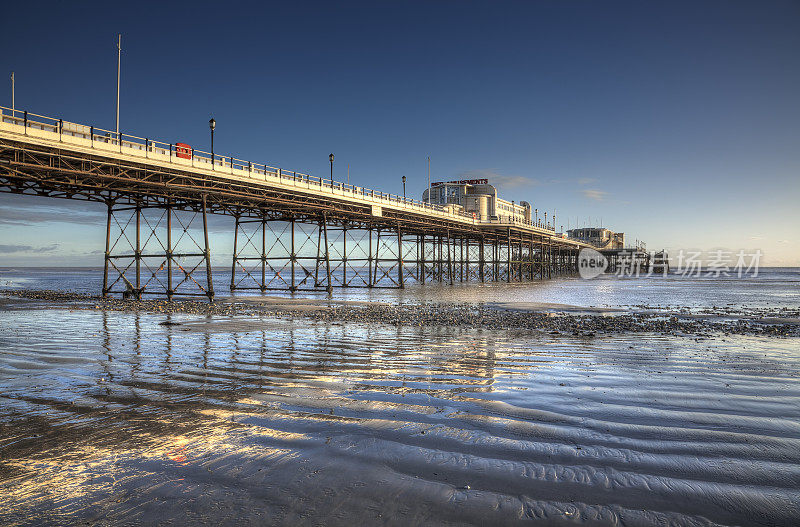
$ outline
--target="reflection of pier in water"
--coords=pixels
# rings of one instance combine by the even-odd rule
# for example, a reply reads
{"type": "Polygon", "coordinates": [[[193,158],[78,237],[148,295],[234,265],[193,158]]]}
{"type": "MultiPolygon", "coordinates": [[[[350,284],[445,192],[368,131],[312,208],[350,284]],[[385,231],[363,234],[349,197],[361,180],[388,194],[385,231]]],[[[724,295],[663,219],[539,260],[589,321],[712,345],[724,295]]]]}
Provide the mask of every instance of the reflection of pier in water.
{"type": "Polygon", "coordinates": [[[102,378],[110,384],[160,392],[193,394],[199,387],[207,397],[211,395],[231,402],[259,393],[279,392],[286,388],[324,386],[339,390],[351,388],[434,393],[443,390],[475,391],[489,390],[493,381],[495,358],[494,338],[459,337],[459,331],[422,327],[349,326],[324,324],[302,325],[273,320],[245,321],[246,329],[238,332],[223,324],[218,331],[214,321],[188,321],[172,315],[155,331],[142,331],[142,315],[135,313],[121,317],[102,312],[102,378]],[[263,329],[253,330],[254,325],[262,325],[263,329]]]}

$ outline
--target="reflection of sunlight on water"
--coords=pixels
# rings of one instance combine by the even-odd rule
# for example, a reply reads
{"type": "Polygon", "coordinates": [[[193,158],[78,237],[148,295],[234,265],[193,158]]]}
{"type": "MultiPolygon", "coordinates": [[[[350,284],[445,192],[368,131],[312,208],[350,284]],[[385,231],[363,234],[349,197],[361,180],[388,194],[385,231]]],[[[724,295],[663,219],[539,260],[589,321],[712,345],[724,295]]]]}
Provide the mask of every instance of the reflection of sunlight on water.
{"type": "Polygon", "coordinates": [[[610,284],[601,284],[603,285],[598,285],[595,289],[598,293],[603,294],[610,294],[614,292],[614,291],[610,284]]]}
{"type": "MultiPolygon", "coordinates": [[[[80,444],[72,446],[70,453],[50,460],[22,458],[4,461],[4,469],[18,474],[12,479],[0,482],[4,504],[16,507],[55,509],[65,515],[76,514],[99,498],[105,501],[117,496],[121,498],[133,490],[129,484],[133,479],[139,485],[153,485],[156,481],[146,481],[155,472],[176,473],[180,466],[190,471],[190,466],[204,469],[223,452],[233,452],[252,461],[261,461],[293,458],[298,454],[287,449],[256,447],[231,442],[231,437],[224,428],[216,430],[206,425],[201,437],[177,436],[140,438],[132,449],[118,443],[110,447],[80,444]]],[[[168,478],[178,485],[182,479],[168,478]]],[[[261,434],[267,436],[268,432],[262,429],[261,434]]]]}
{"type": "MultiPolygon", "coordinates": [[[[618,278],[612,275],[603,275],[595,279],[563,278],[541,281],[517,283],[457,283],[453,286],[434,284],[419,285],[409,284],[403,289],[337,289],[335,299],[342,300],[400,303],[439,302],[480,302],[501,299],[505,302],[541,302],[583,306],[634,306],[645,305],[682,306],[694,308],[728,304],[775,308],[785,307],[796,308],[800,303],[800,269],[763,269],[756,278],[725,277],[718,279],[703,277],[683,277],[675,274],[665,277],[618,278]]],[[[25,279],[19,287],[39,289],[71,290],[95,294],[101,289],[102,271],[98,270],[71,269],[67,270],[21,269],[14,272],[5,272],[1,278],[8,280],[25,279]]],[[[215,271],[215,286],[220,297],[229,295],[225,288],[230,282],[229,271],[219,270],[215,271]]],[[[328,294],[321,292],[290,293],[274,292],[275,296],[326,298],[328,294]]],[[[253,296],[244,292],[236,292],[235,296],[253,296]]]]}
{"type": "Polygon", "coordinates": [[[743,523],[743,518],[780,524],[798,515],[800,391],[797,339],[728,338],[702,341],[655,335],[573,339],[520,331],[474,331],[455,328],[395,327],[246,319],[205,320],[187,315],[171,315],[172,322],[201,321],[192,325],[158,326],[165,316],[57,310],[0,313],[6,318],[0,328],[0,522],[76,523],[79,519],[104,517],[122,523],[220,523],[234,510],[243,523],[373,523],[377,513],[402,523],[500,523],[521,517],[674,524],[743,523]]]}

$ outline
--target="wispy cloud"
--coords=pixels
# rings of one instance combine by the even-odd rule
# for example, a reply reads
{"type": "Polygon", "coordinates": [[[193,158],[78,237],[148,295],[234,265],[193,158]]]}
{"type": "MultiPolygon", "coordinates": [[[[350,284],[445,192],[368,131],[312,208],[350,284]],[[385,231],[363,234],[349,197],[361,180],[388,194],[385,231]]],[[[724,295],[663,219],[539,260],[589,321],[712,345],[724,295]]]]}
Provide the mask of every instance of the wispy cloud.
{"type": "Polygon", "coordinates": [[[0,224],[13,225],[30,225],[40,223],[67,223],[89,225],[103,224],[104,214],[94,210],[78,210],[74,208],[48,205],[41,206],[0,206],[0,224]]]}
{"type": "Polygon", "coordinates": [[[581,189],[581,194],[588,199],[596,201],[604,201],[608,193],[604,191],[595,189],[581,189]]]}
{"type": "MultiPolygon", "coordinates": [[[[65,224],[98,226],[106,224],[106,206],[99,203],[80,201],[58,200],[33,196],[8,194],[10,195],[0,195],[0,225],[29,226],[44,224],[65,224]]],[[[212,214],[208,218],[209,231],[233,233],[233,219],[229,216],[216,215],[212,214]]],[[[177,212],[182,218],[185,223],[194,218],[191,228],[203,229],[200,217],[191,212],[177,212]]],[[[157,222],[163,211],[159,209],[145,209],[144,213],[149,218],[154,218],[153,223],[157,222]]],[[[125,225],[126,216],[133,212],[120,213],[119,220],[125,225]]],[[[165,224],[162,220],[161,224],[162,228],[165,224]]]]}
{"type": "Polygon", "coordinates": [[[456,179],[488,179],[490,184],[502,189],[510,189],[515,188],[537,186],[541,184],[540,180],[524,176],[511,176],[503,175],[492,169],[477,169],[462,172],[456,176],[456,179]]]}
{"type": "Polygon", "coordinates": [[[581,185],[588,185],[597,182],[597,178],[591,178],[583,177],[578,179],[578,184],[581,185]]]}
{"type": "Polygon", "coordinates": [[[57,244],[41,247],[35,247],[28,245],[16,245],[0,244],[0,254],[23,253],[41,253],[54,251],[60,246],[57,244]]]}

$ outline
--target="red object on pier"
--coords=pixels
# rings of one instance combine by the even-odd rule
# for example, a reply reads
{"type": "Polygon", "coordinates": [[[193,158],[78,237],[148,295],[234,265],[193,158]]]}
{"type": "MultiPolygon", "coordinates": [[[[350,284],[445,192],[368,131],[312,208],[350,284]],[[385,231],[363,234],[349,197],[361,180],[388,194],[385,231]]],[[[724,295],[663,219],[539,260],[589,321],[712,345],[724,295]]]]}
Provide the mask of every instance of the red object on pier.
{"type": "Polygon", "coordinates": [[[181,158],[188,159],[192,159],[192,148],[190,145],[183,143],[176,143],[175,145],[176,157],[181,158]]]}

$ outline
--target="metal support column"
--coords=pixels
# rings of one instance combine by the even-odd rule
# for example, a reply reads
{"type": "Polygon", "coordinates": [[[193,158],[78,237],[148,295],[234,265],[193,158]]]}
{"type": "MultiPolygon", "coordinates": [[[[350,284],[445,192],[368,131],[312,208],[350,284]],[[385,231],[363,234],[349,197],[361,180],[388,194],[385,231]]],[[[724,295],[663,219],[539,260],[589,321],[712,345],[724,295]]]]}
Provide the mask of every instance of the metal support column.
{"type": "Polygon", "coordinates": [[[464,238],[460,236],[459,240],[460,250],[460,260],[459,258],[460,274],[459,272],[460,281],[463,282],[464,280],[464,262],[465,264],[464,255],[464,238]]]}
{"type": "Polygon", "coordinates": [[[448,274],[450,285],[454,285],[454,275],[453,277],[454,272],[452,259],[451,254],[451,247],[454,251],[454,247],[452,247],[452,240],[450,236],[450,232],[448,228],[447,235],[447,254],[448,274]]]}
{"type": "Polygon", "coordinates": [[[511,229],[510,226],[507,230],[507,281],[509,284],[512,280],[513,271],[512,266],[512,254],[513,250],[511,236],[511,229]]]}
{"type": "Polygon", "coordinates": [[[347,275],[347,227],[346,222],[344,222],[342,228],[343,245],[342,260],[342,273],[343,271],[342,286],[348,286],[347,275]]]}
{"type": "Polygon", "coordinates": [[[294,292],[296,290],[295,273],[296,263],[295,240],[295,218],[296,217],[292,216],[290,222],[290,270],[291,274],[290,287],[290,291],[294,292]]]}
{"type": "Polygon", "coordinates": [[[470,238],[466,238],[464,241],[466,245],[465,259],[466,275],[466,280],[469,281],[470,277],[470,242],[471,242],[470,238]]]}
{"type": "Polygon", "coordinates": [[[213,301],[214,295],[211,264],[210,259],[210,251],[208,231],[206,196],[203,194],[202,201],[202,214],[205,248],[204,252],[206,264],[207,278],[207,293],[209,301],[213,301]]]}
{"type": "Polygon", "coordinates": [[[441,233],[438,237],[438,246],[437,269],[437,280],[441,283],[443,280],[443,257],[442,250],[443,252],[442,243],[442,238],[441,233]]]}
{"type": "Polygon", "coordinates": [[[373,287],[373,270],[372,266],[373,258],[372,235],[372,229],[373,228],[369,227],[368,232],[368,283],[368,287],[373,287]]]}
{"type": "Polygon", "coordinates": [[[485,282],[485,242],[483,237],[481,237],[479,243],[479,278],[482,283],[485,282]]]}
{"type": "Polygon", "coordinates": [[[332,281],[330,265],[330,255],[327,228],[327,220],[326,215],[324,212],[322,222],[324,236],[325,250],[326,273],[327,279],[327,285],[326,289],[330,294],[332,291],[332,281]]]}
{"type": "Polygon", "coordinates": [[[421,261],[420,259],[421,268],[420,283],[424,284],[426,280],[426,245],[425,236],[424,234],[420,236],[421,240],[421,250],[420,248],[421,256],[421,261]]]}
{"type": "Polygon", "coordinates": [[[497,275],[498,271],[497,264],[497,247],[496,236],[493,236],[491,243],[491,248],[490,263],[492,271],[491,273],[492,277],[492,281],[497,281],[498,279],[497,275]]]}
{"type": "Polygon", "coordinates": [[[108,204],[107,217],[106,240],[104,262],[104,271],[103,278],[102,297],[108,297],[108,275],[110,259],[110,242],[112,218],[112,208],[113,204],[109,200],[108,204]]]}
{"type": "Polygon", "coordinates": [[[171,301],[173,296],[173,275],[172,268],[173,264],[172,247],[172,206],[170,201],[168,201],[166,213],[167,219],[167,240],[166,249],[167,271],[167,297],[168,301],[171,301]]]}
{"type": "Polygon", "coordinates": [[[403,253],[402,236],[400,223],[398,221],[397,226],[397,235],[398,251],[397,255],[399,286],[400,288],[404,288],[404,276],[403,253]]]}
{"type": "Polygon", "coordinates": [[[373,283],[375,286],[379,282],[382,277],[378,277],[378,270],[380,258],[380,244],[381,230],[379,226],[376,232],[375,256],[374,261],[374,266],[373,283]]]}
{"type": "Polygon", "coordinates": [[[231,271],[230,291],[233,292],[236,287],[235,279],[236,271],[237,260],[238,242],[238,234],[240,227],[240,217],[237,213],[235,216],[235,227],[234,236],[233,251],[231,271]]]}
{"type": "Polygon", "coordinates": [[[540,236],[539,243],[539,279],[544,281],[545,275],[545,256],[544,239],[540,236]]]}
{"type": "Polygon", "coordinates": [[[135,258],[135,287],[134,296],[137,300],[141,300],[141,283],[140,279],[141,275],[141,255],[140,232],[141,208],[138,204],[135,209],[136,221],[136,235],[135,258]]]}
{"type": "Polygon", "coordinates": [[[261,290],[262,294],[266,292],[266,269],[267,265],[266,242],[266,231],[267,227],[266,222],[266,218],[262,216],[262,222],[261,229],[262,235],[261,268],[261,290]]]}

